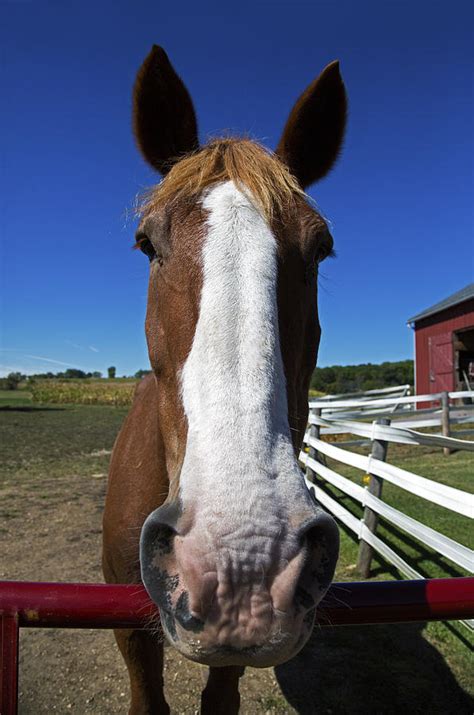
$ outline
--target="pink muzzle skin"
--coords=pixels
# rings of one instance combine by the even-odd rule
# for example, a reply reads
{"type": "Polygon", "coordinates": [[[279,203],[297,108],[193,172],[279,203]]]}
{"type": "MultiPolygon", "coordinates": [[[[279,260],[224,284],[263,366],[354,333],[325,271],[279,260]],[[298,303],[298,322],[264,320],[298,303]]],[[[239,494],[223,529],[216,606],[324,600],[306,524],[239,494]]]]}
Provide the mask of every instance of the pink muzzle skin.
{"type": "Polygon", "coordinates": [[[303,646],[311,634],[318,605],[332,581],[339,550],[339,533],[333,518],[318,507],[313,507],[296,529],[280,530],[279,539],[272,541],[264,536],[230,547],[224,542],[214,546],[198,524],[190,524],[177,501],[156,509],[146,520],[141,533],[140,552],[142,580],[150,596],[159,607],[163,629],[171,643],[186,657],[203,664],[216,666],[239,665],[266,667],[284,662],[294,656],[303,646]],[[262,570],[262,551],[267,568],[262,570]]]}

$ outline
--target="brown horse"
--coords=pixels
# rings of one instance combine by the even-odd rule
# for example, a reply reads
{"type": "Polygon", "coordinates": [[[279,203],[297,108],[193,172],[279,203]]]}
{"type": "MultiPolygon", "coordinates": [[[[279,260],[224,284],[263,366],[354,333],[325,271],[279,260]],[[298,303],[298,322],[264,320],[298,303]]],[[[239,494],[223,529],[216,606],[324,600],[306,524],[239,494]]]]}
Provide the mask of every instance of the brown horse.
{"type": "MultiPolygon", "coordinates": [[[[134,90],[134,131],[144,158],[165,177],[144,203],[136,244],[151,260],[146,332],[153,374],[141,382],[113,452],[104,520],[103,571],[108,582],[143,583],[160,610],[162,628],[170,643],[188,658],[210,666],[208,682],[202,694],[202,713],[237,713],[239,706],[238,680],[245,665],[264,667],[287,661],[301,649],[312,630],[316,608],[332,580],[338,553],[338,532],[333,520],[315,504],[305,485],[297,459],[307,420],[307,393],[320,339],[317,305],[317,266],[332,250],[332,238],[323,219],[308,202],[303,189],[329,172],[342,145],[346,115],[346,96],[337,61],[329,65],[296,102],[274,155],[250,140],[222,139],[199,148],[195,115],[190,95],[161,48],[154,47],[139,71],[134,90]]],[[[116,637],[130,674],[133,714],[170,712],[163,694],[161,637],[150,631],[116,631],[116,637]]]]}

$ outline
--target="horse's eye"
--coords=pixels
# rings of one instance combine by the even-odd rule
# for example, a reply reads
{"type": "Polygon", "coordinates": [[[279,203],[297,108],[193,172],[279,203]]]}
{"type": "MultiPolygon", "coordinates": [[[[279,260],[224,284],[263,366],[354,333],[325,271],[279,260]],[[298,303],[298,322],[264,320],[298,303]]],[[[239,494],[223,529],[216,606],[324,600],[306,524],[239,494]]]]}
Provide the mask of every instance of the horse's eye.
{"type": "Polygon", "coordinates": [[[138,233],[136,239],[136,245],[135,247],[140,249],[148,258],[150,262],[151,262],[157,258],[161,266],[162,264],[162,259],[158,256],[154,247],[147,235],[143,233],[138,233]]]}
{"type": "Polygon", "coordinates": [[[335,257],[335,252],[333,246],[333,239],[328,229],[326,229],[318,238],[317,252],[316,256],[316,260],[318,264],[325,260],[326,258],[331,257],[335,257]]]}
{"type": "Polygon", "coordinates": [[[140,243],[140,250],[149,258],[150,262],[156,257],[156,252],[150,240],[148,239],[143,239],[140,243]]]}

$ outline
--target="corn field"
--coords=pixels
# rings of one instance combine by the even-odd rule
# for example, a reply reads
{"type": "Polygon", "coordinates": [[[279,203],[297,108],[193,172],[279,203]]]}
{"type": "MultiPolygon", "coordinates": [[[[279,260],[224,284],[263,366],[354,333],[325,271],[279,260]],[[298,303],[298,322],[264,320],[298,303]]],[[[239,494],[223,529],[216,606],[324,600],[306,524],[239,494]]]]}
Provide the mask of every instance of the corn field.
{"type": "Polygon", "coordinates": [[[33,402],[42,403],[70,404],[127,406],[131,404],[136,384],[135,380],[124,382],[100,380],[90,382],[83,380],[72,381],[42,380],[35,383],[28,387],[32,395],[33,402]]]}

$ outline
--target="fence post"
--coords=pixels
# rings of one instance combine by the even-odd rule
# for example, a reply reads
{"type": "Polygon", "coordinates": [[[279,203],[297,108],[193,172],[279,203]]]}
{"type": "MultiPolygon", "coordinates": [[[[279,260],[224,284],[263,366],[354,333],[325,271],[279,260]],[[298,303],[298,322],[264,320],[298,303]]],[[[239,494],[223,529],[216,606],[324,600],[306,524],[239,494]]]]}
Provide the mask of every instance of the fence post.
{"type": "Polygon", "coordinates": [[[0,713],[3,715],[16,715],[18,702],[18,660],[19,638],[19,623],[17,614],[3,613],[0,616],[0,713]]]}
{"type": "MultiPolygon", "coordinates": [[[[309,431],[310,436],[319,439],[320,437],[320,426],[318,425],[311,424],[309,431]]],[[[307,464],[306,470],[306,474],[307,478],[311,481],[315,481],[316,474],[307,464]]],[[[318,458],[318,453],[316,449],[310,445],[308,445],[308,454],[311,458],[316,459],[318,458]]],[[[322,410],[321,408],[315,408],[310,411],[310,415],[312,413],[316,416],[321,416],[322,410]]]]}
{"type": "MultiPolygon", "coordinates": [[[[363,578],[368,578],[370,574],[370,570],[373,553],[372,547],[366,542],[362,538],[359,545],[359,549],[357,565],[357,569],[363,578]]],[[[381,461],[385,461],[389,442],[377,439],[372,441],[371,457],[381,461]]],[[[373,533],[375,533],[378,521],[378,514],[366,506],[364,510],[363,522],[368,529],[373,533]]],[[[383,483],[383,479],[370,473],[370,479],[368,487],[368,492],[381,499],[383,483]]],[[[387,418],[380,418],[375,420],[375,424],[386,425],[390,425],[391,420],[387,418]]]]}
{"type": "MultiPolygon", "coordinates": [[[[449,393],[445,391],[441,393],[442,422],[442,432],[443,436],[448,437],[450,436],[450,427],[449,404],[449,393]]],[[[450,448],[444,447],[443,452],[445,456],[449,456],[451,452],[450,448]]]]}

